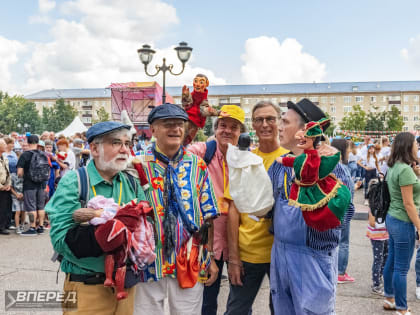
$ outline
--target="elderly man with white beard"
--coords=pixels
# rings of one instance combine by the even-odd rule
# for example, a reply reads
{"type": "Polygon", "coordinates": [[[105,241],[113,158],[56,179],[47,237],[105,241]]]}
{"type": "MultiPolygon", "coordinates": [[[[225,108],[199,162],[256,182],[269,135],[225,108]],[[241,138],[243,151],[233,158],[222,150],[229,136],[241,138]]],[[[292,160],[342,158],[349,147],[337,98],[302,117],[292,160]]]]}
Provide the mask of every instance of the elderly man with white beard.
{"type": "MultiPolygon", "coordinates": [[[[77,171],[69,171],[61,180],[55,193],[45,209],[50,219],[51,225],[50,236],[54,249],[61,257],[61,270],[66,273],[64,285],[64,292],[77,292],[77,310],[70,314],[133,314],[135,287],[128,288],[128,298],[118,301],[115,297],[115,293],[112,287],[104,287],[104,254],[95,239],[93,225],[79,224],[101,215],[102,211],[83,207],[79,190],[81,186],[78,180],[82,181],[81,169],[77,171]]],[[[88,199],[101,195],[107,198],[113,198],[118,205],[122,205],[136,198],[138,201],[145,200],[145,196],[138,180],[123,172],[127,167],[130,150],[130,126],[115,122],[102,122],[91,127],[87,132],[87,136],[90,146],[92,159],[85,168],[88,179],[88,199]]]]}

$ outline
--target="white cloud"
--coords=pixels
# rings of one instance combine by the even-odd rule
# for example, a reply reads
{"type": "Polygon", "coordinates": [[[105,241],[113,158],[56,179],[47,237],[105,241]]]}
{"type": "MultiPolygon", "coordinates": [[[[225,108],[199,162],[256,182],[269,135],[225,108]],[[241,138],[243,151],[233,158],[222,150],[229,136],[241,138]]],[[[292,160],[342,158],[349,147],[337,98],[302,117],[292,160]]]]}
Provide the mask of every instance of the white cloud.
{"type": "MultiPolygon", "coordinates": [[[[162,85],[162,78],[161,74],[153,78],[147,76],[137,55],[137,49],[141,47],[142,43],[149,43],[153,46],[153,41],[159,38],[172,26],[178,23],[175,8],[163,2],[154,0],[78,0],[65,3],[59,8],[65,17],[54,22],[49,31],[53,41],[45,43],[33,43],[31,47],[32,55],[25,63],[25,69],[28,77],[25,83],[25,92],[34,92],[42,89],[59,88],[83,88],[107,86],[112,82],[145,81],[151,81],[155,80],[162,85]]],[[[193,58],[188,62],[184,73],[180,76],[167,75],[166,86],[186,84],[191,84],[196,73],[203,72],[209,76],[211,84],[225,84],[224,79],[219,78],[212,72],[203,68],[193,67],[193,58]]],[[[174,63],[174,71],[179,72],[181,65],[173,48],[154,48],[157,52],[148,70],[153,72],[155,63],[161,65],[163,56],[167,57],[167,63],[174,63]]]]}
{"type": "Polygon", "coordinates": [[[401,49],[400,53],[402,58],[410,64],[416,66],[416,67],[420,67],[420,35],[415,36],[417,37],[411,38],[409,40],[409,44],[408,48],[405,48],[401,49]]]}
{"type": "Polygon", "coordinates": [[[17,63],[19,59],[18,55],[24,52],[26,48],[24,44],[18,41],[14,40],[10,40],[4,37],[0,36],[0,86],[2,91],[7,91],[12,93],[16,93],[16,87],[12,80],[11,66],[17,63]]]}
{"type": "Polygon", "coordinates": [[[245,83],[251,84],[272,83],[317,82],[322,81],[326,74],[326,66],[315,57],[306,52],[302,51],[303,46],[295,39],[289,37],[280,43],[277,38],[262,36],[248,39],[245,44],[245,52],[241,57],[244,63],[241,69],[242,76],[245,83]]]}
{"type": "Polygon", "coordinates": [[[49,24],[51,23],[51,19],[48,15],[48,13],[56,7],[56,2],[52,0],[38,0],[38,6],[39,14],[30,17],[29,20],[30,23],[35,24],[39,23],[40,24],[49,24]]]}

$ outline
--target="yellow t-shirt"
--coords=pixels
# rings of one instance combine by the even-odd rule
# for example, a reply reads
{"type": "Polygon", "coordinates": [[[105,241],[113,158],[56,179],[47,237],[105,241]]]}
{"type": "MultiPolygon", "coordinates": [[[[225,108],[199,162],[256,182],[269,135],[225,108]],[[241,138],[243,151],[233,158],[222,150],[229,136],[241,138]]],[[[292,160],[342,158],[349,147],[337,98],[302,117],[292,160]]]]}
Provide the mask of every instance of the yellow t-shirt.
{"type": "MultiPolygon", "coordinates": [[[[268,232],[271,225],[271,219],[251,217],[247,214],[240,214],[241,218],[241,222],[239,228],[239,240],[240,260],[250,263],[270,263],[271,257],[271,249],[273,241],[273,235],[268,232]]],[[[252,151],[254,153],[264,159],[263,160],[264,166],[267,171],[276,158],[288,152],[285,148],[280,147],[276,150],[269,153],[262,153],[258,148],[252,151]]]]}

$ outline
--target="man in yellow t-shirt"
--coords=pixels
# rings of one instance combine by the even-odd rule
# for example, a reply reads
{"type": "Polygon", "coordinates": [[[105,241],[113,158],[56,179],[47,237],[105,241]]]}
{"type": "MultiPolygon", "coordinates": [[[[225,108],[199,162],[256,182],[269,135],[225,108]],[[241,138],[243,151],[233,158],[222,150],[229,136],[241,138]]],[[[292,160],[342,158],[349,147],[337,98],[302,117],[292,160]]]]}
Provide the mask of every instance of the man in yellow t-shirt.
{"type": "MultiPolygon", "coordinates": [[[[240,214],[236,209],[233,202],[228,212],[228,242],[229,250],[228,273],[231,286],[225,315],[236,314],[247,314],[251,308],[265,275],[269,276],[270,268],[271,249],[273,242],[273,235],[268,232],[271,225],[271,219],[267,218],[260,218],[246,214],[240,214]]],[[[280,147],[278,135],[278,125],[280,114],[280,108],[270,102],[263,101],[256,104],[252,111],[252,124],[257,136],[259,140],[259,147],[252,152],[263,158],[264,165],[267,171],[276,158],[286,153],[288,151],[280,147]]],[[[270,308],[272,315],[274,313],[270,299],[270,308]]]]}

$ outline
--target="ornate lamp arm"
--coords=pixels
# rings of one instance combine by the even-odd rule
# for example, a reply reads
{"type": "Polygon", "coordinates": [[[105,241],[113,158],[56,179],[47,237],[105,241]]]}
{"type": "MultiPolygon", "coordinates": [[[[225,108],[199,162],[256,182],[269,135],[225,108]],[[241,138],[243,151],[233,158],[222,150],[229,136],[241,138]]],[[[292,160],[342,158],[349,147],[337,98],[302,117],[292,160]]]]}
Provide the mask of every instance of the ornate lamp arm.
{"type": "Polygon", "coordinates": [[[183,72],[185,68],[185,63],[182,63],[182,68],[180,72],[179,73],[175,73],[172,71],[173,67],[173,66],[171,63],[168,68],[168,69],[171,74],[177,76],[183,73],[183,72]]]}

